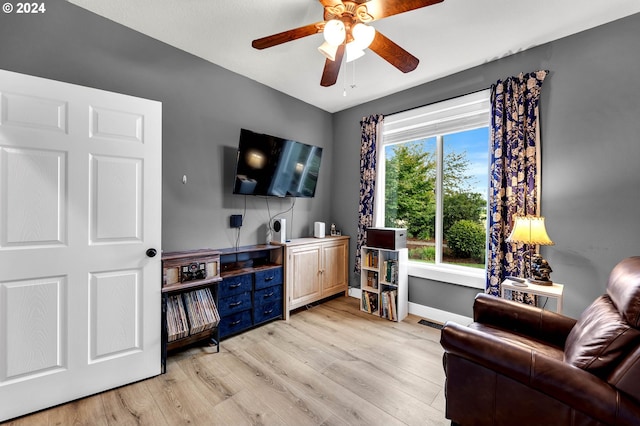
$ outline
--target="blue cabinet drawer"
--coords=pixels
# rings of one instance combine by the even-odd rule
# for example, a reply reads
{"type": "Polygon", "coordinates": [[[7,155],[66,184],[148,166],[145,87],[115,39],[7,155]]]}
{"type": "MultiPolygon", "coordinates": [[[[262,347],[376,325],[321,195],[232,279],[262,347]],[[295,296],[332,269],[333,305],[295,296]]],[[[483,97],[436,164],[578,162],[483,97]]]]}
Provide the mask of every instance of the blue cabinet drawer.
{"type": "Polygon", "coordinates": [[[220,322],[219,327],[220,338],[242,331],[252,326],[251,310],[247,310],[242,312],[241,312],[222,318],[220,322]]]}
{"type": "Polygon", "coordinates": [[[255,307],[253,312],[254,314],[254,325],[273,319],[281,317],[283,312],[282,301],[280,300],[266,303],[255,307]]]}
{"type": "Polygon", "coordinates": [[[219,299],[218,308],[220,316],[223,317],[238,312],[249,309],[250,310],[252,306],[251,291],[248,291],[243,293],[237,294],[219,299]]]}
{"type": "Polygon", "coordinates": [[[219,297],[222,298],[235,294],[246,292],[252,290],[252,278],[253,274],[247,274],[243,275],[235,276],[224,278],[219,285],[219,297]]]}
{"type": "Polygon", "coordinates": [[[255,288],[256,290],[276,285],[282,284],[283,280],[282,275],[282,267],[278,267],[259,271],[255,273],[255,288]]]}
{"type": "Polygon", "coordinates": [[[282,303],[282,285],[278,285],[270,287],[255,291],[254,296],[254,306],[259,306],[265,303],[274,302],[282,303]]]}

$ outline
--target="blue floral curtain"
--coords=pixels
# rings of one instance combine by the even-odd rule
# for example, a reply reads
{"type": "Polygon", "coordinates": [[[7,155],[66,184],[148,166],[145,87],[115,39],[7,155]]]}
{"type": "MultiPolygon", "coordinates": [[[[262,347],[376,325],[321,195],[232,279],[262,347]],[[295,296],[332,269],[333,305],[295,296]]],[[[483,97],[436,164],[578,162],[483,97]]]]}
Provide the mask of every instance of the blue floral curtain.
{"type": "MultiPolygon", "coordinates": [[[[500,284],[506,275],[521,276],[525,263],[524,255],[525,247],[521,244],[509,243],[505,242],[512,228],[512,221],[515,214],[538,214],[539,150],[539,126],[538,107],[541,88],[548,71],[543,70],[511,77],[497,83],[491,87],[492,116],[491,126],[489,212],[489,250],[487,270],[487,293],[500,296],[500,284]]],[[[523,294],[517,294],[514,298],[522,300],[523,294]]]]}
{"type": "Polygon", "coordinates": [[[372,115],[361,119],[361,141],[360,176],[360,188],[359,217],[354,272],[360,275],[361,267],[361,247],[365,244],[366,230],[373,225],[374,200],[377,165],[377,148],[379,132],[383,122],[383,115],[372,115]]]}

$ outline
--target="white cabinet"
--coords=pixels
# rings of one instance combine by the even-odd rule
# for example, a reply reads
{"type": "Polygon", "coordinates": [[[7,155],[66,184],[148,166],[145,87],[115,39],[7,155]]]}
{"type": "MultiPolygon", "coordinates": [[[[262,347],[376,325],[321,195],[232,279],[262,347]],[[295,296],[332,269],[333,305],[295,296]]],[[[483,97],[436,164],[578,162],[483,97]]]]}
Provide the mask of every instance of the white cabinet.
{"type": "Polygon", "coordinates": [[[285,285],[286,289],[285,306],[286,319],[289,318],[290,311],[300,307],[339,293],[348,293],[348,260],[349,236],[333,236],[324,238],[306,238],[294,239],[284,244],[285,250],[285,285]]]}
{"type": "Polygon", "coordinates": [[[361,290],[361,299],[360,306],[362,311],[394,321],[401,321],[408,315],[408,249],[391,250],[371,247],[362,247],[361,252],[362,265],[360,286],[361,290]]]}

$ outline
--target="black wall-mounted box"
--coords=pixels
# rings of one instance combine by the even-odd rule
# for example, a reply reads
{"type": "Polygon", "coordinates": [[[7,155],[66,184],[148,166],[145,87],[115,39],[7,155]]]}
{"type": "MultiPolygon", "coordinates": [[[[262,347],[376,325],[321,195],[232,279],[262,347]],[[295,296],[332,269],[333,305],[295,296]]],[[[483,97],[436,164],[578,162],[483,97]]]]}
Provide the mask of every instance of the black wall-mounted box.
{"type": "Polygon", "coordinates": [[[240,228],[242,225],[242,215],[231,215],[230,218],[230,227],[233,228],[240,228]]]}
{"type": "Polygon", "coordinates": [[[404,228],[369,228],[367,231],[366,244],[368,247],[372,247],[393,250],[404,248],[406,248],[407,242],[407,230],[404,228]]]}

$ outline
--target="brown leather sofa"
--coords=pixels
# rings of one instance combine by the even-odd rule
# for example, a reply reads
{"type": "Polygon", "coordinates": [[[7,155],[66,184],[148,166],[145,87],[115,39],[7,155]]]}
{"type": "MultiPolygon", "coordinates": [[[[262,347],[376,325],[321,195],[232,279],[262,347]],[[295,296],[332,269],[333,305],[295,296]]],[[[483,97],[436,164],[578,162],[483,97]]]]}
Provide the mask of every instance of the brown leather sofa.
{"type": "Polygon", "coordinates": [[[594,301],[577,320],[553,312],[480,293],[474,301],[474,322],[467,326],[447,322],[440,337],[444,352],[446,416],[452,423],[464,426],[479,425],[640,425],[640,256],[622,260],[613,270],[609,278],[606,293],[594,301]]]}

